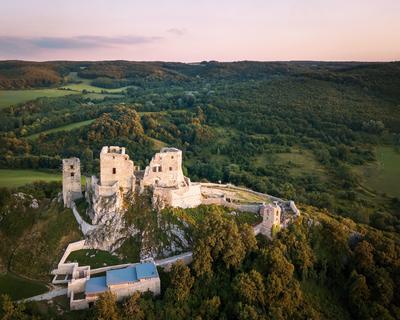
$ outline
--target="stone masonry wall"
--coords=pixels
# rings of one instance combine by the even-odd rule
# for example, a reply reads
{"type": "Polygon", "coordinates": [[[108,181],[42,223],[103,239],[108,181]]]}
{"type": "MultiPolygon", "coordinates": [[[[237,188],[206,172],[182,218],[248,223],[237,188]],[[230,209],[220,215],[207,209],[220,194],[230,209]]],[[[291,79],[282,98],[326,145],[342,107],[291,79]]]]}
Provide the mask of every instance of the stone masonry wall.
{"type": "Polygon", "coordinates": [[[134,187],[135,183],[134,169],[134,165],[133,161],[129,159],[129,156],[125,152],[125,148],[121,147],[109,146],[104,146],[100,154],[100,184],[103,186],[113,186],[117,181],[119,186],[119,187],[124,189],[125,191],[130,190],[134,187]]]}
{"type": "Polygon", "coordinates": [[[80,168],[80,162],[79,158],[70,158],[68,159],[63,159],[63,199],[65,207],[71,207],[71,202],[82,197],[81,175],[80,168]]]}
{"type": "Polygon", "coordinates": [[[157,186],[168,187],[185,186],[189,182],[185,181],[182,169],[182,151],[178,149],[174,148],[163,148],[160,152],[155,154],[150,162],[149,166],[146,167],[142,183],[143,186],[157,186]]]}

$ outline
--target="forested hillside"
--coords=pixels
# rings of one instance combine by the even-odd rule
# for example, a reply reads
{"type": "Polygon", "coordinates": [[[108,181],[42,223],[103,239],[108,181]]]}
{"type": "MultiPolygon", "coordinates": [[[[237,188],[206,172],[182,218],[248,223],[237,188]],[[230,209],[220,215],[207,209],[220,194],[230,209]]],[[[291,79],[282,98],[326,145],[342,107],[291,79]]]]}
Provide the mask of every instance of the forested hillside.
{"type": "MultiPolygon", "coordinates": [[[[265,319],[305,319],[399,319],[399,313],[400,151],[400,63],[241,62],[223,63],[212,61],[193,64],[161,62],[40,62],[0,61],[0,88],[25,90],[0,90],[0,181],[4,191],[0,192],[0,239],[8,245],[0,247],[0,268],[42,281],[53,263],[49,256],[58,253],[67,241],[80,237],[71,216],[56,200],[61,184],[42,183],[14,188],[34,181],[35,171],[52,181],[60,173],[62,157],[80,157],[83,175],[99,174],[99,153],[103,145],[124,145],[135,164],[143,168],[162,146],[174,146],[184,150],[184,172],[194,181],[227,182],[298,202],[304,214],[293,226],[282,232],[271,242],[261,237],[256,240],[244,231],[246,227],[226,218],[219,210],[211,207],[208,216],[196,225],[195,260],[191,267],[176,266],[170,274],[162,274],[163,293],[160,298],[134,296],[122,305],[107,296],[95,309],[85,313],[65,314],[66,318],[104,317],[105,309],[120,317],[144,319],[265,319]],[[18,192],[33,195],[39,202],[39,209],[30,207],[33,198],[19,199],[18,192]],[[39,261],[32,269],[26,268],[24,256],[39,261]],[[55,226],[53,233],[45,231],[47,225],[55,226]],[[14,176],[19,182],[10,184],[14,176]],[[34,250],[32,243],[41,245],[34,250]],[[53,244],[47,248],[49,238],[53,244]]],[[[50,306],[27,306],[24,312],[7,300],[2,305],[28,316],[55,317],[59,314],[50,306]]]]}

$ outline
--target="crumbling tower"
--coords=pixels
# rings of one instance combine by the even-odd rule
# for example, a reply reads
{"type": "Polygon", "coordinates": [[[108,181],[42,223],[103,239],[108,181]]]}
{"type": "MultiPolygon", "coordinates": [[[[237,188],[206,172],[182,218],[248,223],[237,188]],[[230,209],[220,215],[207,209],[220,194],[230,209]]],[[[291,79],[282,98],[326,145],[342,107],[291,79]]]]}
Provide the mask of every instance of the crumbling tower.
{"type": "Polygon", "coordinates": [[[271,238],[272,236],[272,231],[274,227],[280,227],[281,225],[281,210],[280,206],[276,203],[271,204],[263,205],[260,208],[260,215],[261,215],[263,219],[261,227],[260,233],[267,236],[271,238]]]}
{"type": "MultiPolygon", "coordinates": [[[[133,190],[135,185],[135,177],[134,173],[135,169],[133,161],[129,159],[129,155],[126,152],[124,147],[114,146],[104,146],[101,151],[100,156],[100,184],[103,190],[109,189],[114,192],[119,190],[121,188],[125,192],[133,190]]],[[[101,193],[101,195],[107,195],[102,193],[101,193]]]]}
{"type": "Polygon", "coordinates": [[[63,195],[64,207],[71,208],[71,202],[82,197],[81,175],[80,168],[80,162],[79,158],[70,158],[68,159],[63,159],[63,195]]]}

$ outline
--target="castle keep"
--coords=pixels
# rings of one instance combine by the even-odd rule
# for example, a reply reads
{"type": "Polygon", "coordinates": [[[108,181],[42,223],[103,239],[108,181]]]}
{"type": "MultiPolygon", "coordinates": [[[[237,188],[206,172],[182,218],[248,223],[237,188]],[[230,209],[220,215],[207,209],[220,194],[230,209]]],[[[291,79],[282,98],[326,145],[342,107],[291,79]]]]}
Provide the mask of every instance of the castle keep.
{"type": "Polygon", "coordinates": [[[101,151],[100,156],[100,180],[95,185],[95,193],[101,196],[112,196],[120,190],[124,192],[134,190],[135,186],[134,163],[130,160],[128,155],[125,152],[125,148],[113,146],[110,147],[104,146],[101,151]]]}

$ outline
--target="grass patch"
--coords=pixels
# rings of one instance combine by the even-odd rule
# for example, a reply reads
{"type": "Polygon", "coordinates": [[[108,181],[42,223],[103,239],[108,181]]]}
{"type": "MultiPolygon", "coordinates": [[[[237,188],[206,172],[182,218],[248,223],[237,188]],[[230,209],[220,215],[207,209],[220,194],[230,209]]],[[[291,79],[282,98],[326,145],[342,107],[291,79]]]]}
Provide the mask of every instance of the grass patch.
{"type": "Polygon", "coordinates": [[[156,150],[160,150],[162,148],[167,146],[168,145],[164,142],[160,140],[153,138],[149,137],[149,138],[153,143],[155,151],[156,150]]]}
{"type": "Polygon", "coordinates": [[[117,265],[125,262],[120,259],[119,257],[115,256],[110,253],[106,251],[91,249],[85,249],[81,250],[75,251],[68,256],[67,261],[70,262],[77,262],[81,265],[90,265],[92,269],[94,268],[98,268],[106,266],[117,265]]]}
{"type": "Polygon", "coordinates": [[[0,90],[0,109],[14,105],[41,97],[59,97],[67,95],[74,94],[74,92],[63,90],[59,90],[55,88],[49,89],[42,89],[20,90],[0,90]]]}
{"type": "Polygon", "coordinates": [[[123,260],[124,261],[128,262],[133,263],[140,261],[140,250],[141,242],[138,236],[134,237],[131,237],[125,241],[122,245],[117,251],[117,253],[118,253],[124,257],[123,260]]]}
{"type": "Polygon", "coordinates": [[[16,187],[31,183],[35,181],[44,181],[48,182],[53,181],[60,181],[62,178],[61,173],[52,173],[34,170],[24,170],[4,169],[0,169],[0,187],[16,187]]]}
{"type": "Polygon", "coordinates": [[[395,197],[400,197],[400,152],[396,151],[394,148],[386,146],[380,146],[376,148],[376,155],[377,161],[361,166],[355,168],[356,173],[360,176],[362,185],[369,189],[371,189],[378,193],[385,193],[388,195],[395,197]]]}
{"type": "Polygon", "coordinates": [[[60,88],[74,91],[81,92],[85,90],[92,93],[101,93],[107,91],[105,92],[114,93],[121,93],[125,91],[129,86],[119,88],[111,89],[102,88],[94,86],[91,84],[93,80],[89,79],[85,79],[78,76],[76,72],[72,72],[67,76],[67,80],[73,82],[77,82],[75,83],[70,83],[63,86],[60,88]]]}
{"type": "Polygon", "coordinates": [[[23,278],[16,275],[9,273],[3,274],[5,275],[0,275],[0,294],[6,294],[10,296],[12,300],[17,300],[22,299],[41,294],[48,291],[48,289],[44,283],[23,278]]]}
{"type": "Polygon", "coordinates": [[[317,161],[311,152],[303,150],[298,149],[294,149],[289,153],[280,153],[276,155],[280,163],[289,166],[289,172],[295,176],[299,176],[305,173],[309,173],[316,174],[322,177],[326,176],[326,173],[324,169],[317,161]]]}
{"type": "Polygon", "coordinates": [[[47,130],[37,133],[28,136],[25,138],[32,140],[36,139],[42,134],[49,134],[62,131],[69,131],[80,128],[81,127],[89,125],[95,121],[95,119],[89,119],[91,120],[80,121],[82,122],[77,122],[63,126],[47,130]]]}

